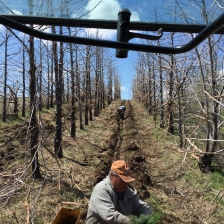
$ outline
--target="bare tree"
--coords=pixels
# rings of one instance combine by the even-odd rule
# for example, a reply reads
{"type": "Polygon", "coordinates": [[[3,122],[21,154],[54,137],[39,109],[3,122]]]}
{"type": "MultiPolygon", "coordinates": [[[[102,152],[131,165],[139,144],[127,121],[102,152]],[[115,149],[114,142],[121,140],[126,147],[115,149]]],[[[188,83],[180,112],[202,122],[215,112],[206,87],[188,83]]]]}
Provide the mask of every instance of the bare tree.
{"type": "MultiPolygon", "coordinates": [[[[167,110],[167,132],[170,134],[174,134],[174,125],[173,108],[173,96],[174,80],[174,76],[173,72],[174,66],[174,55],[170,55],[170,63],[169,80],[169,85],[168,83],[169,91],[168,95],[167,110]]],[[[174,32],[173,34],[172,32],[171,37],[172,47],[174,44],[174,32]]]]}
{"type": "MultiPolygon", "coordinates": [[[[36,70],[34,48],[34,37],[30,35],[29,40],[30,48],[29,55],[30,67],[29,71],[30,75],[30,84],[29,88],[30,92],[30,139],[30,147],[32,166],[32,176],[35,178],[41,178],[39,161],[38,160],[38,154],[39,134],[39,128],[38,121],[36,115],[36,70]]],[[[30,15],[34,14],[33,13],[33,5],[32,0],[29,0],[28,3],[30,11],[30,15]]],[[[32,24],[29,27],[34,28],[32,24]]]]}
{"type": "MultiPolygon", "coordinates": [[[[74,63],[73,56],[74,58],[73,51],[73,46],[70,42],[69,47],[70,58],[71,72],[71,136],[73,139],[76,135],[76,131],[75,114],[76,114],[75,107],[75,78],[74,63]]],[[[71,29],[72,28],[68,27],[69,36],[71,36],[71,29]]]]}
{"type": "Polygon", "coordinates": [[[8,56],[8,44],[9,34],[8,30],[6,30],[5,39],[5,53],[4,68],[4,85],[3,89],[4,87],[3,100],[3,116],[2,121],[5,122],[6,122],[6,107],[7,101],[6,103],[7,95],[7,64],[8,58],[7,60],[8,56]]]}
{"type": "Polygon", "coordinates": [[[90,105],[91,88],[91,84],[90,69],[90,46],[87,46],[86,48],[86,52],[85,69],[85,74],[86,72],[85,78],[85,82],[86,80],[85,85],[85,125],[88,125],[88,119],[89,121],[88,117],[90,108],[91,110],[90,105]]]}
{"type": "MultiPolygon", "coordinates": [[[[22,86],[23,90],[22,91],[22,117],[25,117],[26,105],[26,98],[25,94],[26,90],[26,84],[25,79],[26,81],[25,76],[26,72],[25,59],[25,47],[23,44],[23,52],[22,59],[23,57],[22,62],[22,84],[23,82],[22,86]]],[[[25,43],[25,39],[24,37],[24,41],[25,43]]]]}
{"type": "Polygon", "coordinates": [[[42,91],[42,74],[43,64],[42,57],[43,59],[42,48],[42,41],[40,41],[40,60],[39,64],[40,63],[39,67],[38,80],[39,80],[38,83],[37,88],[38,86],[38,100],[39,110],[42,111],[43,106],[42,91]]]}
{"type": "Polygon", "coordinates": [[[81,95],[81,76],[79,68],[78,53],[78,45],[76,45],[75,52],[76,61],[75,62],[75,71],[76,75],[77,91],[78,104],[79,112],[79,124],[80,130],[83,130],[84,128],[82,116],[82,108],[83,104],[82,106],[81,95]]]}
{"type": "Polygon", "coordinates": [[[109,106],[112,102],[113,98],[113,70],[112,61],[109,61],[108,65],[107,74],[107,103],[109,106]]]}
{"type": "Polygon", "coordinates": [[[95,90],[94,95],[94,116],[99,116],[100,112],[100,106],[99,102],[100,98],[99,99],[100,95],[100,88],[99,90],[100,86],[99,87],[100,79],[100,75],[101,71],[100,66],[100,53],[101,49],[99,47],[95,47],[96,51],[95,58],[96,56],[95,62],[96,60],[95,69],[95,85],[94,92],[95,90]]]}
{"type": "MultiPolygon", "coordinates": [[[[62,76],[63,66],[63,56],[62,49],[63,45],[60,44],[60,59],[58,60],[57,42],[53,42],[52,47],[54,59],[55,73],[56,94],[56,101],[57,103],[55,115],[56,115],[56,128],[55,141],[55,145],[54,150],[56,155],[60,158],[64,157],[63,156],[62,149],[62,120],[61,122],[62,116],[62,107],[61,109],[62,103],[62,76]]],[[[52,33],[56,33],[55,27],[53,25],[52,28],[52,33]]],[[[60,32],[62,32],[61,29],[60,27],[60,32]]]]}

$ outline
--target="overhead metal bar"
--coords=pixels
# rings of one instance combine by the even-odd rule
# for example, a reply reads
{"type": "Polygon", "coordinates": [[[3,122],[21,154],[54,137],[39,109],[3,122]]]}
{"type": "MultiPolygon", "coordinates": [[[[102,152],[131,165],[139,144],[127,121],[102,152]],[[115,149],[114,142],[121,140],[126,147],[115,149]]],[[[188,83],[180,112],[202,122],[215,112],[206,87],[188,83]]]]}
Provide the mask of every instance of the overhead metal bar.
{"type": "MultiPolygon", "coordinates": [[[[129,43],[118,41],[114,41],[97,39],[82,37],[71,36],[52,34],[41,32],[31,28],[27,26],[10,19],[0,15],[0,24],[2,24],[9,27],[35,37],[37,38],[54,41],[73,43],[77,44],[97,46],[110,48],[119,49],[123,51],[133,50],[134,51],[149,52],[153,53],[170,54],[177,54],[184,53],[191,50],[211,35],[215,33],[223,27],[224,23],[224,13],[214,21],[205,28],[193,39],[188,43],[184,45],[176,47],[168,47],[158,46],[143,44],[139,44],[129,43]]],[[[29,24],[28,20],[25,24],[29,24]]],[[[116,26],[119,26],[118,21],[116,26]]],[[[159,27],[163,29],[163,26],[159,27]]],[[[130,26],[129,29],[130,31],[130,26]]]]}
{"type": "MultiPolygon", "coordinates": [[[[22,24],[26,24],[49,25],[59,26],[78,27],[89,28],[108,29],[117,29],[117,20],[96,20],[68,18],[45,17],[35,16],[10,15],[0,14],[0,15],[15,21],[22,24]]],[[[189,24],[179,24],[151,22],[138,22],[130,21],[130,30],[143,31],[156,31],[162,27],[164,32],[180,32],[195,33],[199,33],[208,26],[207,25],[189,24]]],[[[216,34],[224,34],[224,27],[220,27],[221,28],[214,33],[216,34]]]]}

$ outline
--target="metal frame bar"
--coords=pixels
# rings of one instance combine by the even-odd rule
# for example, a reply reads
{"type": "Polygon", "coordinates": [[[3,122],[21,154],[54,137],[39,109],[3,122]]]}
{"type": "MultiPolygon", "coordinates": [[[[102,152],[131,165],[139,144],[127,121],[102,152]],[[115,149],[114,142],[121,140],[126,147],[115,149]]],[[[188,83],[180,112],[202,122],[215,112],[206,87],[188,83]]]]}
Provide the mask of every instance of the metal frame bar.
{"type": "MultiPolygon", "coordinates": [[[[215,33],[224,33],[223,24],[224,26],[224,13],[217,18],[217,19],[207,26],[199,26],[193,25],[185,26],[181,25],[183,29],[177,30],[180,25],[172,24],[177,27],[171,29],[172,25],[170,24],[160,24],[159,28],[163,28],[164,31],[171,32],[183,32],[194,33],[197,31],[201,31],[195,38],[185,45],[178,47],[167,47],[150,45],[142,44],[136,44],[130,43],[96,39],[53,34],[45,33],[32,29],[29,27],[22,24],[57,25],[55,26],[69,26],[70,23],[74,22],[73,26],[78,27],[82,27],[110,29],[117,29],[117,21],[97,20],[79,20],[55,18],[51,18],[23,16],[0,16],[0,24],[4,25],[32,36],[42,39],[54,41],[65,42],[78,44],[104,47],[117,49],[156,53],[167,54],[178,54],[187,52],[191,50],[211,35],[215,33]],[[38,21],[38,19],[43,18],[38,21]],[[20,21],[16,22],[15,20],[20,21]]],[[[153,31],[158,29],[158,24],[154,23],[144,23],[130,22],[130,26],[129,29],[138,30],[153,31]],[[141,29],[144,27],[146,29],[141,29]]]]}
{"type": "MultiPolygon", "coordinates": [[[[6,15],[0,14],[0,16],[3,16],[19,23],[26,24],[49,25],[61,26],[76,27],[90,28],[107,29],[112,29],[116,30],[117,28],[117,20],[96,20],[80,19],[62,18],[50,17],[32,16],[10,15],[6,15]]],[[[160,29],[158,28],[163,28],[164,33],[165,32],[176,32],[199,33],[204,29],[208,26],[207,25],[187,24],[162,23],[154,22],[137,22],[131,21],[130,24],[130,30],[143,31],[156,31],[160,29]]],[[[221,27],[221,28],[214,33],[218,34],[224,34],[224,27],[221,27]]]]}

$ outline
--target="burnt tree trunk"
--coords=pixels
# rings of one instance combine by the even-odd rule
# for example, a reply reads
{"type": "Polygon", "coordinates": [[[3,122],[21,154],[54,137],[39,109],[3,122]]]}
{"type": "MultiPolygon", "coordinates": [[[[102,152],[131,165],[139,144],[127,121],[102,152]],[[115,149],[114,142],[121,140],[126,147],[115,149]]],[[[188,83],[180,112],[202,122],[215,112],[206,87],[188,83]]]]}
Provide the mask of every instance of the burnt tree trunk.
{"type": "Polygon", "coordinates": [[[50,96],[50,107],[53,108],[54,106],[54,87],[53,83],[54,77],[53,79],[54,71],[54,54],[52,51],[51,64],[51,76],[50,76],[52,81],[51,81],[50,96]]]}
{"type": "MultiPolygon", "coordinates": [[[[89,103],[89,120],[92,121],[93,119],[92,104],[92,92],[91,85],[91,81],[90,68],[91,70],[90,63],[90,57],[89,55],[87,66],[88,72],[88,87],[89,103]]],[[[90,56],[90,48],[88,45],[89,50],[89,54],[90,56]]]]}
{"type": "Polygon", "coordinates": [[[80,130],[83,130],[84,128],[82,116],[82,108],[81,93],[81,79],[79,70],[78,59],[78,45],[76,45],[76,51],[75,49],[76,55],[76,72],[77,92],[78,103],[79,113],[79,124],[80,130]]]}
{"type": "Polygon", "coordinates": [[[85,69],[85,111],[84,115],[85,119],[85,125],[88,125],[89,117],[88,119],[89,111],[89,103],[90,87],[90,65],[89,67],[90,62],[88,61],[90,61],[90,57],[89,46],[86,47],[86,52],[85,69]]]}
{"type": "Polygon", "coordinates": [[[49,52],[47,55],[47,75],[48,79],[47,84],[47,103],[46,108],[49,109],[50,107],[50,67],[49,52]]]}
{"type": "Polygon", "coordinates": [[[39,97],[38,98],[39,109],[41,112],[43,107],[42,92],[42,56],[43,58],[42,53],[42,49],[41,40],[40,43],[40,67],[39,74],[38,78],[39,77],[38,89],[39,95],[38,93],[39,97]]]}
{"type": "MultiPolygon", "coordinates": [[[[35,178],[41,178],[39,161],[38,160],[38,156],[39,130],[38,123],[36,115],[36,68],[34,58],[34,37],[30,36],[29,40],[30,46],[30,52],[29,56],[30,62],[30,71],[29,69],[30,77],[30,84],[29,88],[30,94],[30,117],[31,115],[30,124],[30,135],[29,133],[30,139],[30,146],[32,169],[32,176],[35,178]]],[[[29,26],[33,29],[33,24],[29,26]]]]}
{"type": "Polygon", "coordinates": [[[6,112],[7,96],[7,68],[8,62],[7,64],[8,58],[7,56],[8,52],[8,31],[6,31],[5,46],[5,55],[4,70],[4,89],[3,104],[3,117],[2,121],[5,122],[6,122],[6,112]]]}
{"type": "Polygon", "coordinates": [[[101,73],[100,68],[100,51],[99,47],[96,47],[96,60],[95,77],[95,90],[94,97],[95,95],[94,104],[94,116],[98,117],[100,113],[99,104],[99,83],[100,71],[101,73]]]}
{"type": "Polygon", "coordinates": [[[108,88],[107,95],[107,103],[109,106],[112,102],[112,93],[113,95],[112,88],[112,77],[113,73],[112,62],[109,62],[108,75],[108,79],[107,90],[108,88]]]}
{"type": "Polygon", "coordinates": [[[160,128],[164,128],[165,127],[164,114],[164,107],[163,92],[163,78],[162,65],[162,61],[160,53],[159,56],[159,70],[160,86],[160,90],[159,88],[160,94],[160,105],[161,103],[160,110],[161,108],[160,115],[160,128]]]}
{"type": "Polygon", "coordinates": [[[179,135],[179,145],[181,149],[183,146],[183,140],[182,125],[183,122],[182,121],[183,118],[182,117],[181,102],[181,88],[182,84],[181,86],[177,73],[176,75],[177,89],[178,108],[178,115],[179,119],[178,123],[179,135]]]}
{"type": "Polygon", "coordinates": [[[70,83],[69,85],[70,82],[68,69],[69,69],[67,66],[66,77],[67,81],[67,85],[65,86],[67,86],[66,95],[66,104],[69,104],[70,92],[70,85],[69,87],[70,83]]]}
{"type": "Polygon", "coordinates": [[[155,78],[156,79],[155,73],[155,69],[154,60],[152,64],[153,64],[152,72],[153,76],[153,117],[155,128],[156,126],[156,121],[157,113],[156,108],[157,110],[156,105],[156,82],[155,78]]]}
{"type": "Polygon", "coordinates": [[[25,95],[26,88],[25,75],[25,48],[23,44],[23,61],[22,68],[23,66],[22,75],[23,78],[22,79],[23,85],[22,89],[23,87],[22,94],[22,117],[25,117],[25,110],[26,112],[25,104],[26,100],[25,95]]]}
{"type": "MultiPolygon", "coordinates": [[[[72,46],[73,47],[72,43],[69,44],[70,48],[70,55],[71,71],[71,137],[74,138],[76,137],[76,130],[75,115],[75,111],[76,113],[75,108],[75,78],[74,65],[73,54],[73,50],[72,46]]],[[[71,30],[69,26],[68,28],[69,36],[71,36],[71,30]]]]}
{"type": "MultiPolygon", "coordinates": [[[[60,158],[64,157],[63,156],[62,151],[62,120],[61,122],[62,114],[62,107],[61,109],[62,104],[62,100],[61,77],[62,79],[60,70],[62,70],[62,61],[61,48],[62,46],[60,44],[60,61],[58,61],[57,48],[57,42],[53,42],[53,50],[54,58],[55,74],[56,92],[56,113],[55,111],[56,119],[56,131],[54,143],[54,151],[56,155],[60,158]]],[[[55,28],[53,25],[52,29],[52,33],[56,33],[55,28]]]]}
{"type": "Polygon", "coordinates": [[[150,56],[148,52],[146,55],[147,56],[146,60],[147,62],[147,66],[148,82],[147,86],[148,88],[147,103],[147,109],[149,114],[151,115],[152,113],[152,74],[150,62],[150,58],[149,60],[150,56]]]}
{"type": "MultiPolygon", "coordinates": [[[[169,76],[169,90],[167,106],[167,120],[168,124],[167,131],[169,134],[174,134],[174,125],[173,108],[173,90],[174,82],[173,77],[174,57],[175,56],[171,55],[171,64],[169,76]]],[[[174,36],[173,32],[171,35],[172,46],[173,46],[174,36]]]]}

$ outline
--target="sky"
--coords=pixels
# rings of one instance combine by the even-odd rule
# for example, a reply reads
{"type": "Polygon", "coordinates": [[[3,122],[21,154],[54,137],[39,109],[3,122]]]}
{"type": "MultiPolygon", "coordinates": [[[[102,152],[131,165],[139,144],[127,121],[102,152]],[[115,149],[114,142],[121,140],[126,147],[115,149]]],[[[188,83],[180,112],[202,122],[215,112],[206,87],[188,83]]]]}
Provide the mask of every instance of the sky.
{"type": "MultiPolygon", "coordinates": [[[[170,15],[167,14],[165,7],[173,7],[175,0],[166,0],[166,4],[164,4],[164,0],[151,0],[149,1],[143,0],[90,0],[86,6],[84,11],[89,12],[86,15],[88,19],[97,19],[118,20],[118,13],[120,10],[125,8],[130,10],[131,14],[130,21],[143,21],[156,22],[155,17],[155,8],[158,15],[158,20],[162,20],[163,22],[166,20],[170,20],[170,15]],[[94,10],[90,10],[94,8],[94,10]]],[[[134,65],[139,54],[135,51],[129,51],[127,58],[117,58],[116,63],[121,80],[121,99],[132,99],[132,81],[135,75],[134,65]]],[[[106,30],[101,30],[101,36],[110,40],[116,41],[117,30],[108,30],[104,29],[106,30]]],[[[141,39],[136,38],[129,41],[129,42],[141,44],[141,39]]],[[[108,49],[115,58],[115,49],[108,49]]],[[[183,1],[185,2],[185,0],[179,0],[180,2],[183,1]]],[[[94,29],[91,30],[94,32],[94,29]]]]}
{"type": "MultiPolygon", "coordinates": [[[[132,0],[88,0],[87,4],[83,7],[81,7],[81,12],[76,12],[72,13],[74,18],[79,18],[79,15],[86,14],[86,18],[91,19],[95,19],[118,20],[118,13],[121,9],[126,8],[130,10],[131,6],[135,6],[135,3],[133,4],[132,0]]],[[[133,76],[136,74],[133,68],[133,64],[136,56],[136,52],[128,52],[128,58],[124,59],[116,58],[115,54],[116,50],[108,48],[110,55],[114,56],[115,63],[119,76],[121,80],[121,99],[132,99],[132,91],[131,89],[133,76]]],[[[4,11],[10,14],[22,15],[28,13],[29,11],[26,6],[27,6],[27,0],[11,0],[8,2],[5,0],[3,0],[1,8],[5,4],[9,10],[4,11]]],[[[102,39],[106,39],[116,41],[117,30],[112,30],[103,29],[99,32],[102,39]]],[[[131,21],[140,21],[140,17],[138,12],[132,9],[131,14],[131,21]]],[[[33,11],[34,15],[37,10],[38,6],[35,1],[35,4],[33,11]]],[[[53,0],[54,4],[58,4],[59,0],[53,0]]],[[[93,34],[95,32],[94,29],[91,29],[93,34]]],[[[49,32],[46,29],[45,32],[49,32]]],[[[56,14],[52,15],[55,17],[56,14]]]]}
{"type": "MultiPolygon", "coordinates": [[[[133,21],[164,22],[179,23],[183,22],[182,17],[174,17],[177,7],[176,0],[101,0],[83,0],[83,1],[79,1],[82,7],[75,11],[72,7],[76,7],[71,0],[69,9],[72,17],[79,18],[83,15],[89,19],[95,19],[118,20],[118,12],[122,9],[126,8],[130,10],[131,14],[130,20],[133,21]],[[86,5],[81,2],[86,1],[86,5]]],[[[119,75],[121,79],[121,99],[132,99],[132,81],[135,74],[134,64],[137,58],[138,53],[135,51],[129,51],[128,58],[123,59],[115,57],[115,49],[109,49],[115,60],[119,75]]],[[[10,14],[14,13],[22,15],[30,12],[27,6],[27,0],[4,0],[0,2],[0,6],[1,10],[10,14]]],[[[197,7],[190,0],[178,0],[178,4],[185,13],[189,14],[189,17],[192,18],[191,23],[197,17],[197,22],[201,22],[198,19],[203,17],[201,15],[197,15],[198,11],[197,7]],[[196,7],[196,11],[192,10],[196,7]]],[[[103,29],[100,33],[102,38],[110,40],[116,41],[117,31],[103,29]]],[[[63,0],[53,0],[55,12],[53,16],[55,17],[61,15],[60,7],[63,0]]],[[[44,11],[37,11],[40,9],[38,1],[32,1],[35,5],[34,10],[34,15],[36,11],[38,16],[42,13],[44,16],[48,15],[47,7],[43,7],[44,11]]],[[[212,2],[217,4],[217,0],[206,0],[206,3],[211,7],[212,2]]],[[[135,38],[128,42],[137,43],[141,43],[139,38],[135,38]]],[[[93,28],[91,32],[95,32],[93,28]]],[[[48,1],[45,2],[47,5],[48,1]]]]}
{"type": "MultiPolygon", "coordinates": [[[[175,16],[179,8],[181,15],[184,11],[189,17],[189,23],[201,22],[202,16],[198,14],[197,5],[196,1],[178,0],[178,6],[175,0],[147,0],[90,0],[86,6],[85,11],[88,12],[87,17],[90,19],[97,19],[118,20],[118,13],[120,9],[126,8],[131,11],[131,21],[157,22],[159,21],[175,23],[180,23],[184,22],[181,16],[179,17],[175,16]],[[94,10],[90,10],[94,8],[94,10]]],[[[132,81],[135,74],[134,63],[137,57],[137,51],[129,51],[128,58],[122,59],[117,59],[116,62],[121,79],[121,99],[132,99],[132,81]]],[[[116,31],[101,30],[104,36],[111,40],[116,40],[116,31]]],[[[135,38],[134,40],[128,41],[134,43],[140,43],[139,39],[135,38]]],[[[205,1],[207,5],[211,7],[212,2],[208,0],[209,1],[205,1]]],[[[110,50],[115,57],[115,49],[110,50]]]]}
{"type": "MultiPolygon", "coordinates": [[[[87,4],[83,7],[81,7],[82,12],[74,12],[72,17],[79,18],[79,15],[86,13],[86,18],[91,19],[96,19],[117,20],[118,18],[118,13],[121,9],[126,8],[130,9],[131,4],[131,0],[118,0],[120,1],[114,0],[88,0],[87,4]]],[[[132,79],[134,75],[133,62],[135,57],[135,53],[129,52],[128,58],[124,59],[120,59],[116,58],[115,53],[116,49],[108,49],[111,55],[114,56],[115,64],[119,75],[121,79],[121,99],[132,99],[131,91],[132,79]]],[[[7,12],[10,14],[15,14],[20,15],[26,14],[23,8],[27,5],[27,1],[23,0],[11,0],[8,2],[4,0],[5,3],[9,5],[10,11],[7,12]]],[[[112,30],[102,29],[100,33],[101,38],[116,41],[117,30],[112,30]]],[[[140,21],[139,14],[134,10],[132,10],[131,15],[131,21],[140,21]]],[[[93,34],[95,32],[94,29],[91,29],[93,34]]],[[[54,4],[55,3],[60,1],[54,0],[54,4]]],[[[35,8],[34,13],[35,15],[35,8]]],[[[49,31],[44,31],[47,32],[49,31]]]]}
{"type": "MultiPolygon", "coordinates": [[[[116,58],[115,55],[115,49],[109,49],[109,50],[116,60],[116,62],[115,63],[118,69],[118,73],[121,79],[121,98],[124,99],[129,100],[127,99],[132,99],[132,80],[135,74],[135,71],[133,66],[137,53],[132,51],[129,51],[128,56],[128,58],[116,58]]],[[[118,18],[118,12],[124,7],[129,9],[130,10],[127,5],[122,5],[119,1],[113,0],[102,0],[98,6],[88,14],[88,19],[100,19],[117,20],[118,18]]],[[[115,30],[101,30],[101,32],[102,36],[108,39],[112,40],[116,40],[117,31],[115,30]]],[[[92,0],[88,2],[88,3],[85,10],[89,11],[100,1],[98,0],[92,0]]],[[[137,11],[131,11],[131,16],[130,20],[133,21],[140,21],[140,17],[137,11]]],[[[94,32],[94,29],[92,29],[92,32],[94,32]]]]}
{"type": "MultiPolygon", "coordinates": [[[[84,11],[89,12],[86,15],[88,19],[97,19],[118,20],[118,12],[122,9],[126,8],[126,9],[130,10],[131,14],[130,21],[148,21],[155,22],[154,9],[155,11],[155,7],[159,13],[163,15],[163,21],[166,17],[167,19],[164,6],[164,0],[151,0],[149,1],[141,0],[90,0],[86,6],[84,11]],[[90,10],[94,8],[94,10],[90,10]]],[[[132,99],[132,81],[135,75],[134,65],[137,58],[137,51],[128,51],[128,58],[118,58],[116,59],[115,54],[115,49],[109,49],[109,50],[116,60],[116,62],[116,63],[121,80],[121,99],[132,99]]],[[[101,30],[101,35],[105,38],[116,41],[117,30],[108,30],[104,29],[106,30],[101,30]]],[[[129,42],[135,43],[139,44],[141,40],[137,38],[130,40],[129,42]]],[[[166,0],[166,4],[173,5],[174,0],[166,0]]],[[[91,30],[94,32],[94,29],[91,30]]]]}

